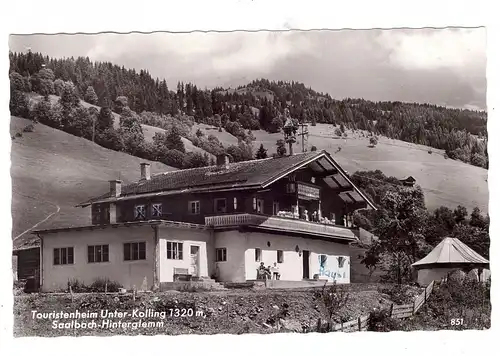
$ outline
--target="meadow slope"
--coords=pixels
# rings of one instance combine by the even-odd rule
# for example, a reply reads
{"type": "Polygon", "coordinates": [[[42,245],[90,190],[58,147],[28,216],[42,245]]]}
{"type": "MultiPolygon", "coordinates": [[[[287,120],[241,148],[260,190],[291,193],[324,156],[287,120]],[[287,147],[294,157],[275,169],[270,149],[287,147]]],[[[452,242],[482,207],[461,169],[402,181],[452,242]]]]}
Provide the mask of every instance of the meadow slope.
{"type": "MultiPolygon", "coordinates": [[[[156,133],[165,133],[166,130],[157,127],[141,124],[141,127],[143,131],[145,142],[153,142],[153,138],[156,133]]],[[[202,154],[207,153],[209,157],[213,157],[213,155],[198,147],[194,146],[192,142],[188,138],[182,137],[186,152],[198,152],[202,154]]],[[[114,119],[114,123],[113,125],[115,129],[119,129],[120,125],[120,121],[118,113],[113,112],[114,119]]],[[[33,93],[32,92],[29,96],[32,101],[37,102],[42,99],[41,95],[33,93]]],[[[100,107],[86,102],[80,99],[80,103],[86,108],[93,107],[99,110],[101,109],[100,107]]],[[[60,97],[55,95],[50,95],[50,100],[52,104],[57,103],[60,97]]]]}
{"type": "MultiPolygon", "coordinates": [[[[427,207],[433,209],[442,206],[447,206],[453,209],[459,204],[465,206],[470,213],[475,206],[479,207],[483,212],[487,212],[489,199],[488,186],[488,170],[454,160],[444,158],[444,151],[379,136],[378,146],[370,149],[368,138],[361,136],[367,134],[360,131],[353,133],[349,130],[347,139],[337,138],[334,132],[336,126],[325,124],[318,124],[309,128],[308,147],[316,146],[318,150],[325,150],[331,153],[336,161],[351,174],[357,171],[375,170],[379,169],[386,175],[401,178],[413,176],[424,190],[427,207]]],[[[256,139],[254,143],[254,151],[262,143],[270,155],[276,152],[276,140],[283,138],[281,133],[270,134],[262,130],[252,131],[256,139]]],[[[212,130],[209,125],[193,125],[193,133],[199,128],[203,131],[214,135],[226,146],[237,143],[237,138],[224,131],[212,130]]],[[[300,152],[301,147],[299,139],[294,148],[294,152],[300,152]]]]}
{"type": "MultiPolygon", "coordinates": [[[[45,228],[53,226],[66,226],[90,224],[90,209],[74,208],[76,204],[103,193],[109,189],[108,180],[119,178],[126,184],[140,179],[140,163],[146,161],[127,154],[106,149],[90,141],[41,124],[36,124],[34,132],[26,132],[12,141],[11,160],[11,171],[13,195],[12,199],[13,237],[17,236],[60,208],[60,212],[36,228],[45,228]]],[[[16,117],[11,117],[11,136],[20,131],[32,121],[16,117]]],[[[175,168],[157,162],[152,162],[152,173],[171,170],[175,168]]],[[[15,241],[16,247],[31,237],[27,233],[15,241]]]]}
{"type": "MultiPolygon", "coordinates": [[[[126,154],[108,150],[89,141],[43,125],[37,124],[34,132],[26,133],[12,141],[13,215],[13,238],[59,209],[61,210],[38,227],[78,225],[89,223],[89,213],[72,206],[90,197],[108,190],[107,180],[121,176],[124,183],[139,179],[139,163],[144,160],[126,154]]],[[[484,212],[488,211],[488,193],[487,170],[450,159],[445,159],[442,151],[383,137],[375,148],[368,147],[368,140],[361,132],[349,133],[346,139],[334,138],[334,126],[323,124],[309,127],[308,145],[327,150],[350,173],[360,170],[372,170],[379,169],[387,175],[403,178],[412,175],[424,190],[427,207],[432,210],[442,205],[454,208],[459,204],[464,206],[470,211],[477,206],[484,212]]],[[[262,143],[271,155],[276,150],[275,142],[282,137],[280,133],[272,134],[260,130],[252,132],[256,138],[254,150],[262,143]]],[[[192,127],[193,133],[199,128],[206,134],[213,134],[226,146],[237,144],[238,139],[224,130],[220,132],[209,125],[199,124],[192,127]]],[[[12,116],[11,125],[11,134],[21,131],[30,121],[12,116]]],[[[155,132],[163,132],[160,128],[143,125],[145,138],[151,141],[155,132]]],[[[152,168],[153,172],[174,169],[155,161],[152,168]]],[[[183,138],[187,151],[205,152],[183,138]]],[[[294,149],[298,153],[301,148],[298,141],[294,149]]]]}

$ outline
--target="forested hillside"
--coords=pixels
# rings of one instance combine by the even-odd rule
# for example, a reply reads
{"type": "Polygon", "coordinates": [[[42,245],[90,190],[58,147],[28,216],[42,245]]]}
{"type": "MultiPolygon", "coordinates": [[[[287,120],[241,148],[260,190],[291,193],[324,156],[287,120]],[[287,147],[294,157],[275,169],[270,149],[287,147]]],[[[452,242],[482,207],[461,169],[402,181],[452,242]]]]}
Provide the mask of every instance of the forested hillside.
{"type": "MultiPolygon", "coordinates": [[[[177,83],[170,90],[165,80],[154,79],[146,70],[125,69],[111,63],[92,62],[87,58],[52,59],[37,53],[10,53],[11,114],[43,124],[41,130],[16,117],[12,161],[19,161],[13,171],[17,192],[29,192],[43,210],[32,218],[44,216],[58,206],[83,199],[72,190],[75,182],[84,182],[79,194],[88,194],[88,184],[94,189],[116,172],[104,172],[81,179],[90,173],[94,158],[100,156],[105,164],[115,154],[124,160],[115,162],[116,169],[130,165],[130,178],[138,174],[137,163],[121,153],[109,152],[96,145],[178,168],[190,168],[214,164],[214,160],[206,152],[216,155],[225,151],[236,161],[264,158],[270,154],[283,155],[288,152],[281,131],[284,124],[284,112],[287,107],[296,123],[309,122],[311,132],[310,149],[326,149],[333,155],[360,188],[376,202],[379,210],[373,213],[361,212],[355,216],[357,225],[379,236],[381,242],[368,250],[362,262],[372,270],[383,267],[392,281],[408,277],[411,263],[425,255],[443,237],[450,236],[459,238],[484,256],[489,257],[489,217],[482,214],[487,212],[487,170],[451,160],[455,159],[484,168],[488,167],[486,113],[440,107],[426,104],[393,102],[373,102],[361,99],[335,100],[327,94],[319,93],[301,83],[261,79],[237,88],[200,89],[194,83],[177,83]],[[417,181],[416,189],[402,189],[399,179],[412,175],[417,181]],[[69,171],[65,176],[53,170],[61,161],[69,171]],[[184,137],[201,150],[187,150],[184,137]],[[143,130],[144,125],[165,130],[143,130]],[[56,200],[32,192],[45,192],[56,200]],[[32,179],[45,173],[49,179],[32,179]],[[88,152],[80,157],[81,148],[88,152]]],[[[18,195],[17,212],[35,209],[18,195]]],[[[67,222],[80,215],[69,212],[67,222]]],[[[18,231],[26,230],[17,219],[18,231]]],[[[158,171],[166,168],[158,163],[158,171]]]]}
{"type": "MultiPolygon", "coordinates": [[[[263,129],[269,132],[279,132],[283,124],[283,112],[285,107],[289,108],[292,117],[301,122],[340,124],[339,136],[350,130],[365,130],[374,135],[379,135],[445,150],[448,157],[486,168],[488,167],[486,113],[468,110],[452,109],[425,104],[394,102],[373,102],[361,99],[335,100],[327,94],[319,93],[301,83],[293,82],[273,82],[265,79],[255,80],[247,85],[234,89],[221,88],[201,89],[193,83],[177,83],[170,90],[165,80],[155,79],[145,70],[128,69],[106,62],[93,62],[83,57],[59,59],[50,58],[40,53],[10,53],[10,67],[11,79],[14,83],[13,91],[27,92],[34,91],[43,95],[51,94],[72,96],[114,111],[121,115],[124,126],[119,134],[124,137],[121,141],[101,123],[105,121],[100,115],[96,142],[100,142],[107,147],[128,152],[145,158],[162,160],[179,167],[187,167],[210,164],[209,158],[196,156],[193,163],[187,162],[182,146],[170,144],[159,154],[150,152],[162,147],[161,142],[166,140],[166,136],[158,136],[155,146],[151,147],[141,142],[141,134],[136,125],[141,123],[168,129],[172,127],[173,137],[188,136],[189,128],[194,122],[211,124],[225,130],[240,139],[240,143],[228,149],[234,160],[252,159],[254,150],[251,146],[253,138],[249,131],[263,129]],[[70,82],[73,86],[72,90],[65,89],[70,82]],[[106,140],[102,137],[106,130],[106,140]]],[[[215,137],[204,137],[199,132],[193,143],[211,153],[216,154],[224,149],[215,137]]],[[[10,108],[18,111],[14,114],[26,117],[29,112],[22,113],[23,99],[13,93],[10,108]]],[[[85,119],[73,133],[90,136],[90,132],[85,133],[85,122],[90,125],[92,120],[85,119]]],[[[98,116],[96,112],[84,113],[81,109],[75,117],[98,116]]],[[[64,128],[66,124],[62,118],[54,124],[64,128]]]]}

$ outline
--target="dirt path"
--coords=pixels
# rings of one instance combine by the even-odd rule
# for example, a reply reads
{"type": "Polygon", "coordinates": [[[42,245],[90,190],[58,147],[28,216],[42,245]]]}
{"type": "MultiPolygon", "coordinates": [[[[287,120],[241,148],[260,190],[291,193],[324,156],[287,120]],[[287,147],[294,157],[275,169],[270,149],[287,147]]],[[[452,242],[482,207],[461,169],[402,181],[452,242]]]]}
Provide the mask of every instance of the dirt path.
{"type": "Polygon", "coordinates": [[[53,212],[47,216],[47,217],[42,220],[38,222],[34,225],[20,234],[14,237],[13,240],[14,241],[21,237],[41,224],[45,222],[49,219],[56,214],[60,212],[60,208],[59,205],[51,203],[48,204],[54,205],[57,209],[55,212],[53,212]]]}

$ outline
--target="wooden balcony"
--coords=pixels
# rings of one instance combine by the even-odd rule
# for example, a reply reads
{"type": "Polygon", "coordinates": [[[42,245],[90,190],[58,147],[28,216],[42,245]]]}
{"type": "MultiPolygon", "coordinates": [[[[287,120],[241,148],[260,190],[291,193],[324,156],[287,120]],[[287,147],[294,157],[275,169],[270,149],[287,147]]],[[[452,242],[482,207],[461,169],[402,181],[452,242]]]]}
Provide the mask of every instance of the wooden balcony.
{"type": "Polygon", "coordinates": [[[340,239],[353,240],[357,239],[354,229],[336,225],[318,223],[304,220],[275,216],[270,216],[246,213],[240,213],[238,214],[232,214],[212,216],[205,217],[205,225],[216,229],[246,226],[257,227],[262,229],[286,232],[300,233],[340,239]]]}

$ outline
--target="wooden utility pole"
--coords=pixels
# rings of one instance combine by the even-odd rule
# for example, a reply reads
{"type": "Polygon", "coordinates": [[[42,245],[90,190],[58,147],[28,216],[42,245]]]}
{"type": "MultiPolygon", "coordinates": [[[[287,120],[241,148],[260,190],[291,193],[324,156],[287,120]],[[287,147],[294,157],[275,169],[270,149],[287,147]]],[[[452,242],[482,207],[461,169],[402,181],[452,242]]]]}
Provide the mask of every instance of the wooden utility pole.
{"type": "Polygon", "coordinates": [[[297,135],[300,136],[301,136],[302,150],[302,152],[306,152],[307,149],[306,144],[307,143],[306,141],[309,133],[308,130],[308,124],[300,123],[299,125],[301,129],[301,132],[297,135]],[[304,129],[305,127],[305,131],[304,129]]]}

